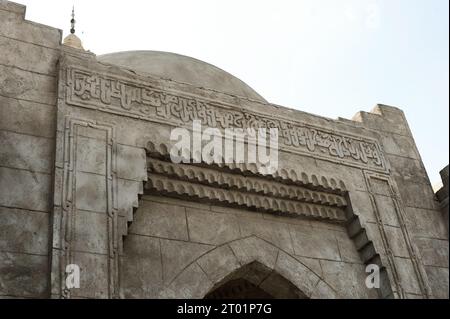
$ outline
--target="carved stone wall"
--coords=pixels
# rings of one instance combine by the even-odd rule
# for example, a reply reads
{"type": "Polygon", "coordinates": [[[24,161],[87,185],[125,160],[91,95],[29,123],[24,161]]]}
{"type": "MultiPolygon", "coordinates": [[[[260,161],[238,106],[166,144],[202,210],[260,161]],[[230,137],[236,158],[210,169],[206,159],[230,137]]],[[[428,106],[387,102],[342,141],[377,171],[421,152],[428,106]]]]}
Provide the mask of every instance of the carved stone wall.
{"type": "Polygon", "coordinates": [[[183,125],[199,119],[202,125],[214,128],[279,128],[281,138],[280,145],[294,153],[312,155],[319,158],[330,158],[337,161],[344,161],[356,166],[371,167],[377,170],[387,170],[377,142],[368,138],[356,137],[346,134],[336,134],[330,130],[317,128],[313,126],[252,110],[240,110],[227,103],[223,103],[193,96],[189,94],[173,90],[162,90],[142,81],[135,81],[121,77],[103,73],[95,73],[91,70],[80,68],[69,68],[67,76],[67,103],[72,105],[102,110],[102,111],[160,123],[170,123],[174,125],[183,125]]]}
{"type": "Polygon", "coordinates": [[[449,166],[448,164],[445,168],[440,171],[441,178],[442,182],[442,186],[436,193],[437,198],[440,204],[440,206],[444,219],[446,222],[447,228],[447,232],[449,228],[449,166]]]}
{"type": "Polygon", "coordinates": [[[333,120],[283,107],[159,78],[99,62],[93,54],[61,46],[61,31],[24,20],[24,7],[8,2],[0,2],[0,153],[0,297],[83,298],[202,298],[230,280],[240,280],[271,295],[317,298],[448,298],[448,232],[403,112],[395,107],[379,105],[369,113],[360,112],[352,120],[342,119],[333,120]],[[278,128],[280,132],[279,170],[273,175],[261,175],[255,166],[244,164],[173,164],[168,156],[170,129],[181,126],[189,128],[195,118],[205,125],[219,129],[257,127],[278,128]],[[81,269],[81,289],[65,289],[65,266],[76,263],[81,269]],[[381,289],[372,290],[365,287],[366,264],[377,264],[381,269],[381,289]]]}

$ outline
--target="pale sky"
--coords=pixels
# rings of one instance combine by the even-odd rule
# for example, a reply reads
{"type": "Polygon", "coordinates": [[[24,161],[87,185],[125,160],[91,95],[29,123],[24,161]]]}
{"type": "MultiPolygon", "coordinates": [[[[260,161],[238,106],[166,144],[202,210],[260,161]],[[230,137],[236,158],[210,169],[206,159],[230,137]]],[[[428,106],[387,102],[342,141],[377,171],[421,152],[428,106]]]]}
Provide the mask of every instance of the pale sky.
{"type": "Polygon", "coordinates": [[[229,72],[244,81],[270,102],[331,118],[343,117],[350,118],[359,110],[369,111],[378,103],[397,106],[405,112],[432,184],[441,180],[438,173],[449,161],[449,0],[296,0],[292,1],[230,0],[129,0],[125,1],[79,0],[15,0],[27,6],[26,19],[63,29],[65,35],[69,32],[71,8],[75,4],[76,20],[76,34],[82,39],[84,47],[96,54],[132,50],[149,50],[168,51],[186,55],[211,63],[229,72]]]}

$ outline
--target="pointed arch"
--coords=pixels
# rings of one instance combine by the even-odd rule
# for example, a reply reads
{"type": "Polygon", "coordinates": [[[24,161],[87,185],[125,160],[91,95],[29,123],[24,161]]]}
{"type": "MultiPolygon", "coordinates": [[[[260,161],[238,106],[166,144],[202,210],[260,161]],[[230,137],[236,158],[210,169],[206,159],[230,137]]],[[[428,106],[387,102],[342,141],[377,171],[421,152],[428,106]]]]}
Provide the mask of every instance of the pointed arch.
{"type": "Polygon", "coordinates": [[[242,278],[263,290],[272,296],[281,298],[287,296],[300,298],[339,299],[338,293],[317,274],[311,269],[290,254],[276,246],[256,236],[251,236],[226,243],[211,250],[201,256],[184,268],[159,294],[159,298],[203,298],[216,288],[230,280],[242,278]],[[284,292],[280,290],[279,284],[284,288],[284,292]]]}

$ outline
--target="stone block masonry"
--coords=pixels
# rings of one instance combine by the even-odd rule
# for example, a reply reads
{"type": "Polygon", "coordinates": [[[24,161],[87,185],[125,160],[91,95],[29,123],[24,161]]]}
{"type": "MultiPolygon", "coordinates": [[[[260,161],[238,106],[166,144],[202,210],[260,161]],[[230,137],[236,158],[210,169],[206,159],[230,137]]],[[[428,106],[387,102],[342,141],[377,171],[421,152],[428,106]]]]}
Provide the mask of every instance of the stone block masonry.
{"type": "Polygon", "coordinates": [[[145,71],[155,60],[155,53],[127,52],[135,63],[130,67],[115,54],[99,57],[92,53],[61,44],[61,30],[25,20],[25,7],[8,1],[0,2],[0,298],[214,298],[256,296],[279,298],[448,298],[448,166],[442,173],[444,187],[435,196],[403,111],[392,106],[378,105],[370,112],[358,112],[353,119],[330,119],[268,103],[249,87],[228,73],[200,61],[167,53],[157,53],[173,76],[171,80],[145,71]],[[190,128],[194,119],[221,132],[228,128],[277,128],[279,133],[278,171],[263,175],[253,163],[175,163],[170,160],[170,132],[177,127],[190,128]],[[380,271],[380,287],[372,290],[365,284],[367,265],[376,265],[380,271]],[[187,72],[201,68],[214,90],[196,73],[194,84],[176,78],[179,66],[187,72]],[[67,287],[66,268],[71,263],[80,267],[80,288],[67,287]],[[216,86],[228,82],[222,91],[216,86]]]}

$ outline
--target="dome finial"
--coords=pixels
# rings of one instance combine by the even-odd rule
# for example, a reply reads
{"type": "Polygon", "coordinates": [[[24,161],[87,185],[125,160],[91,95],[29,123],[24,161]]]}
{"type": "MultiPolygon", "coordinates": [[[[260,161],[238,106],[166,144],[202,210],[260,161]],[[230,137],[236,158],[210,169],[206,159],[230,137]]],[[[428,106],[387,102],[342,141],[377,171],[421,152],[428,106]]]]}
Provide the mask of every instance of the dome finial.
{"type": "Polygon", "coordinates": [[[81,40],[75,35],[75,19],[74,6],[72,7],[71,22],[70,20],[71,24],[70,34],[64,38],[63,43],[64,45],[72,47],[78,49],[84,50],[81,40]]]}
{"type": "Polygon", "coordinates": [[[72,8],[72,13],[71,26],[70,33],[73,34],[75,33],[75,20],[74,5],[72,8]]]}

